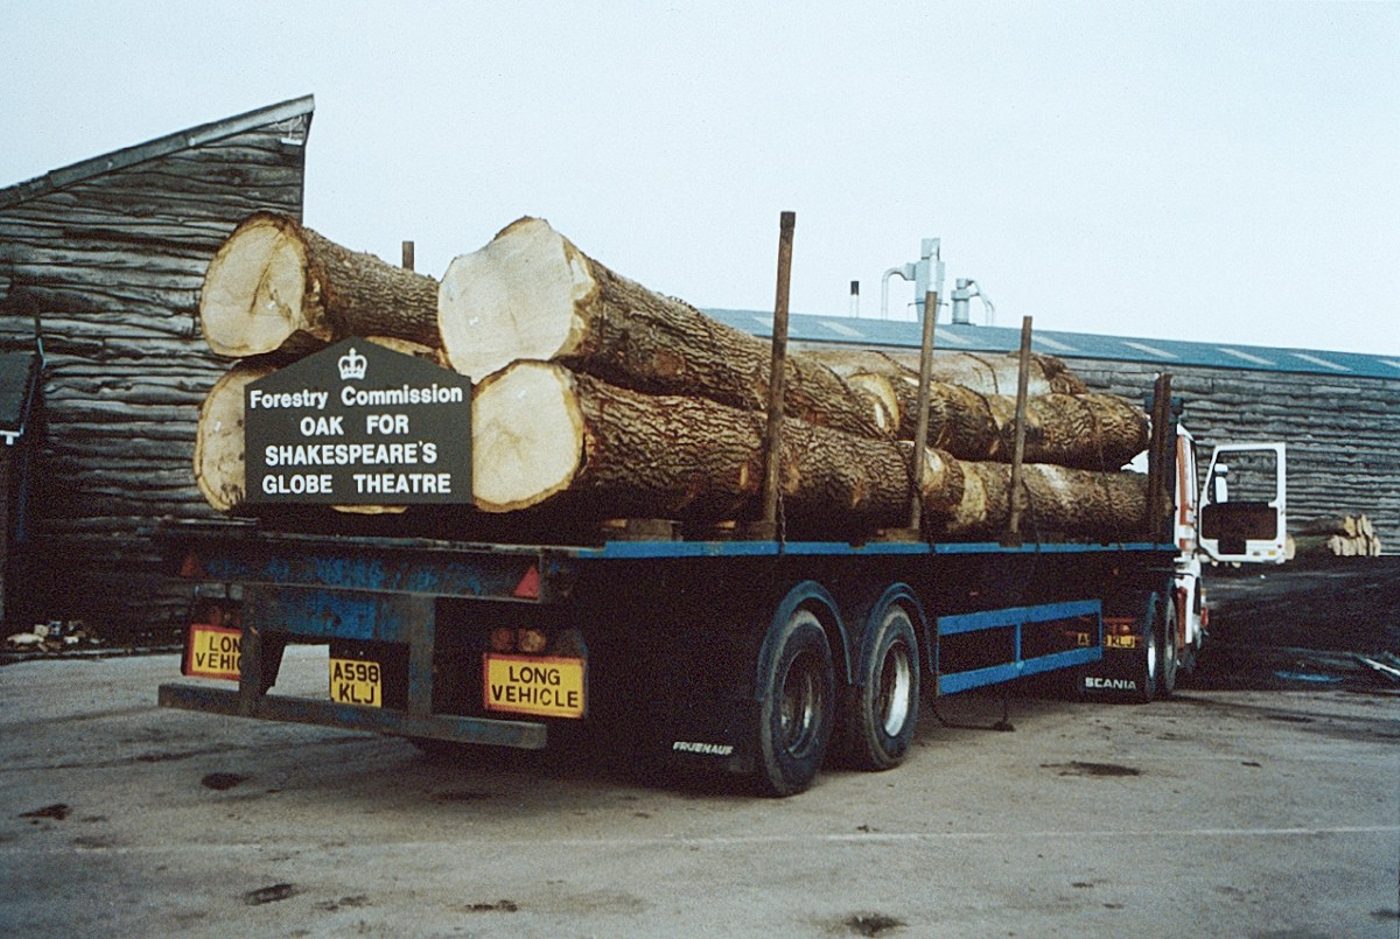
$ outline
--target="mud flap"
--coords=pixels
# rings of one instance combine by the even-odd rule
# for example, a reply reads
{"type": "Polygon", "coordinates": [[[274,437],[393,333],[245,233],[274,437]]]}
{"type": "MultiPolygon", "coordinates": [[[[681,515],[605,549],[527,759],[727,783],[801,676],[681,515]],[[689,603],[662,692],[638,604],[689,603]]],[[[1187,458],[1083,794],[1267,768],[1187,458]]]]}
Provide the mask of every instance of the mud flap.
{"type": "Polygon", "coordinates": [[[746,774],[754,771],[755,757],[752,747],[759,717],[751,683],[751,663],[756,652],[752,638],[723,631],[690,631],[669,633],[644,649],[637,664],[645,678],[631,687],[633,733],[638,754],[646,763],[678,769],[746,774]]]}

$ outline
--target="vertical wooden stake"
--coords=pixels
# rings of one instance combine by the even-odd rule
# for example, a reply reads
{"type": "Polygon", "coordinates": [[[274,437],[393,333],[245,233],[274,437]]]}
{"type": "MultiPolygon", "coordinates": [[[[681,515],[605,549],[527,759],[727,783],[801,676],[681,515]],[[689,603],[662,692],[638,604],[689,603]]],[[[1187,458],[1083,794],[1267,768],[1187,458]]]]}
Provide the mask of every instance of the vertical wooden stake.
{"type": "Polygon", "coordinates": [[[1017,546],[1021,544],[1020,523],[1023,496],[1022,487],[1023,465],[1025,445],[1025,423],[1032,336],[1032,317],[1024,316],[1022,322],[1017,394],[1015,414],[1015,430],[1011,469],[1010,502],[1007,529],[1001,544],[1008,546],[1017,546]]]}
{"type": "Polygon", "coordinates": [[[410,271],[414,270],[415,260],[415,245],[413,240],[403,240],[401,247],[401,267],[410,271]]]}
{"type": "Polygon", "coordinates": [[[772,348],[766,433],[766,450],[761,524],[771,538],[777,537],[777,518],[780,447],[784,414],[784,377],[787,345],[792,246],[795,223],[795,212],[785,211],[780,215],[780,231],[776,293],[772,332],[772,348]]]}
{"type": "Polygon", "coordinates": [[[1175,540],[1172,525],[1165,520],[1174,515],[1174,501],[1169,494],[1170,469],[1173,463],[1171,449],[1175,445],[1169,432],[1171,421],[1171,374],[1163,373],[1155,380],[1151,414],[1152,427],[1148,455],[1148,508],[1147,533],[1151,539],[1164,543],[1175,540]],[[1170,513],[1167,507],[1173,507],[1170,513]]]}
{"type": "Polygon", "coordinates": [[[938,299],[936,291],[928,291],[925,296],[922,334],[917,421],[911,471],[912,487],[909,527],[917,536],[921,529],[922,515],[921,491],[925,470],[925,453],[928,442],[927,430],[929,417],[931,372],[938,299]]]}

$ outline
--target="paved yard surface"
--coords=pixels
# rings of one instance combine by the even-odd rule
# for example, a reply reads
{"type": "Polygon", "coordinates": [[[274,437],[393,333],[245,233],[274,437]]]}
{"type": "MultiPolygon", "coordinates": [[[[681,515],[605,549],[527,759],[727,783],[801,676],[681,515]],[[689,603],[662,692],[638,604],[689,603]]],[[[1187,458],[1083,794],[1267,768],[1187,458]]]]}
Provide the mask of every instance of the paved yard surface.
{"type": "MultiPolygon", "coordinates": [[[[429,762],[405,741],[160,710],[153,705],[156,685],[177,673],[175,655],[76,661],[34,661],[0,670],[0,935],[949,936],[1396,936],[1400,931],[1400,697],[1344,684],[1304,690],[1202,690],[1142,708],[1013,698],[1011,734],[944,726],[927,714],[910,762],[889,774],[829,771],[811,792],[782,802],[753,797],[739,786],[654,788],[578,758],[487,752],[457,764],[429,762]]],[[[991,724],[1001,715],[998,699],[944,700],[943,717],[960,724],[991,724]]],[[[321,649],[297,649],[290,655],[288,685],[321,686],[325,674],[321,649]]]]}

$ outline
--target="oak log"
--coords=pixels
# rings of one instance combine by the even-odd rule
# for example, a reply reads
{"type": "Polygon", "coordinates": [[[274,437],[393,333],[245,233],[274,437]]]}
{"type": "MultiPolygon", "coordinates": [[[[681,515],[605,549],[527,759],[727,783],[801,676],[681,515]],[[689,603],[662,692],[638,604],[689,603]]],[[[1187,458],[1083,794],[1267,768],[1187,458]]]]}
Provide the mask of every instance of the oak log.
{"type": "MultiPolygon", "coordinates": [[[[1148,421],[1143,411],[1118,396],[1094,393],[1074,395],[1056,393],[1027,399],[1025,447],[1026,461],[1097,470],[1109,470],[1121,467],[1144,449],[1148,442],[1148,421]]],[[[1009,460],[1015,434],[1015,397],[997,395],[986,398],[999,434],[999,445],[991,455],[994,459],[1009,460]]]]}
{"type": "Polygon", "coordinates": [[[194,458],[194,476],[199,490],[211,507],[218,511],[229,512],[243,504],[246,492],[245,453],[244,448],[245,387],[250,383],[271,374],[276,369],[266,364],[240,362],[215,382],[202,404],[197,425],[194,458]]]}
{"type": "MultiPolygon", "coordinates": [[[[558,363],[519,362],[481,381],[473,402],[473,495],[478,510],[500,513],[543,505],[556,499],[601,518],[636,516],[705,522],[748,518],[756,508],[762,478],[764,415],[698,397],[649,395],[611,385],[592,375],[572,372],[558,363]]],[[[895,526],[906,515],[910,488],[908,448],[903,443],[859,437],[788,418],[783,429],[780,487],[784,515],[789,521],[843,531],[895,526]]],[[[939,451],[927,451],[923,502],[930,517],[944,517],[961,498],[961,471],[956,461],[939,451]]]]}
{"type": "Polygon", "coordinates": [[[200,319],[207,342],[218,355],[246,357],[279,351],[300,355],[350,335],[381,335],[405,339],[427,346],[441,345],[437,332],[437,283],[433,278],[388,264],[371,254],[350,251],[286,216],[257,212],[243,221],[225,241],[207,267],[200,296],[200,319]]]}
{"type": "MultiPolygon", "coordinates": [[[[960,352],[942,349],[933,351],[932,381],[959,385],[984,395],[1003,394],[1015,396],[1018,378],[1019,356],[1014,352],[1005,354],[960,352]]],[[[919,374],[919,354],[915,352],[890,352],[843,348],[806,349],[802,354],[826,365],[843,376],[855,373],[889,374],[895,372],[908,375],[917,383],[919,374]]],[[[1054,393],[1081,394],[1088,390],[1084,382],[1056,357],[1032,352],[1028,394],[1039,395],[1054,393]]]]}
{"type": "MultiPolygon", "coordinates": [[[[1147,477],[1137,472],[1099,472],[1046,464],[1027,463],[1022,466],[1024,493],[1021,532],[1030,540],[1054,534],[1097,538],[1107,542],[1140,539],[1147,530],[1147,477]]],[[[1003,529],[1010,512],[1011,470],[1009,463],[961,462],[964,474],[963,497],[943,528],[950,537],[993,536],[1003,529]]]]}
{"type": "MultiPolygon", "coordinates": [[[[685,302],[658,294],[591,259],[541,219],[523,218],[504,228],[485,248],[453,259],[437,292],[438,326],[449,362],[455,370],[478,381],[520,359],[553,361],[619,386],[651,394],[699,397],[740,409],[765,409],[770,365],[769,343],[713,320],[685,302]]],[[[786,415],[804,422],[876,439],[893,436],[892,416],[877,397],[852,387],[822,364],[792,354],[786,362],[784,405],[786,415]]]]}
{"type": "MultiPolygon", "coordinates": [[[[685,396],[651,396],[620,388],[553,363],[520,362],[481,382],[473,406],[473,472],[476,507],[500,513],[555,503],[599,517],[638,516],[713,522],[750,516],[758,498],[762,467],[763,415],[685,396]]],[[[785,517],[805,530],[847,534],[900,525],[907,515],[911,443],[873,440],[789,420],[784,424],[781,486],[785,517]]],[[[1141,474],[1097,472],[1027,464],[1028,532],[1092,535],[1109,541],[1141,536],[1146,514],[1146,479],[1141,474]]],[[[927,449],[921,507],[932,531],[966,537],[1000,530],[1009,504],[1009,465],[961,461],[933,448],[927,449]]]]}

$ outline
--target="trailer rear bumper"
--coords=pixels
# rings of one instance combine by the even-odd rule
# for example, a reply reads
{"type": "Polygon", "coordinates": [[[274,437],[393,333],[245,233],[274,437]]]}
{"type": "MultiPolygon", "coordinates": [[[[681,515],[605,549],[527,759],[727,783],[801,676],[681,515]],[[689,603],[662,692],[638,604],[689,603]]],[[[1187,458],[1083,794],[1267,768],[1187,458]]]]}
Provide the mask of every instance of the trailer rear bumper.
{"type": "Polygon", "coordinates": [[[234,716],[319,725],[343,729],[457,742],[542,750],[547,743],[547,726],[538,722],[502,720],[442,714],[417,715],[391,709],[371,709],[311,698],[277,695],[259,695],[249,701],[235,689],[209,688],[185,684],[168,683],[159,686],[158,703],[163,707],[234,716]]]}

